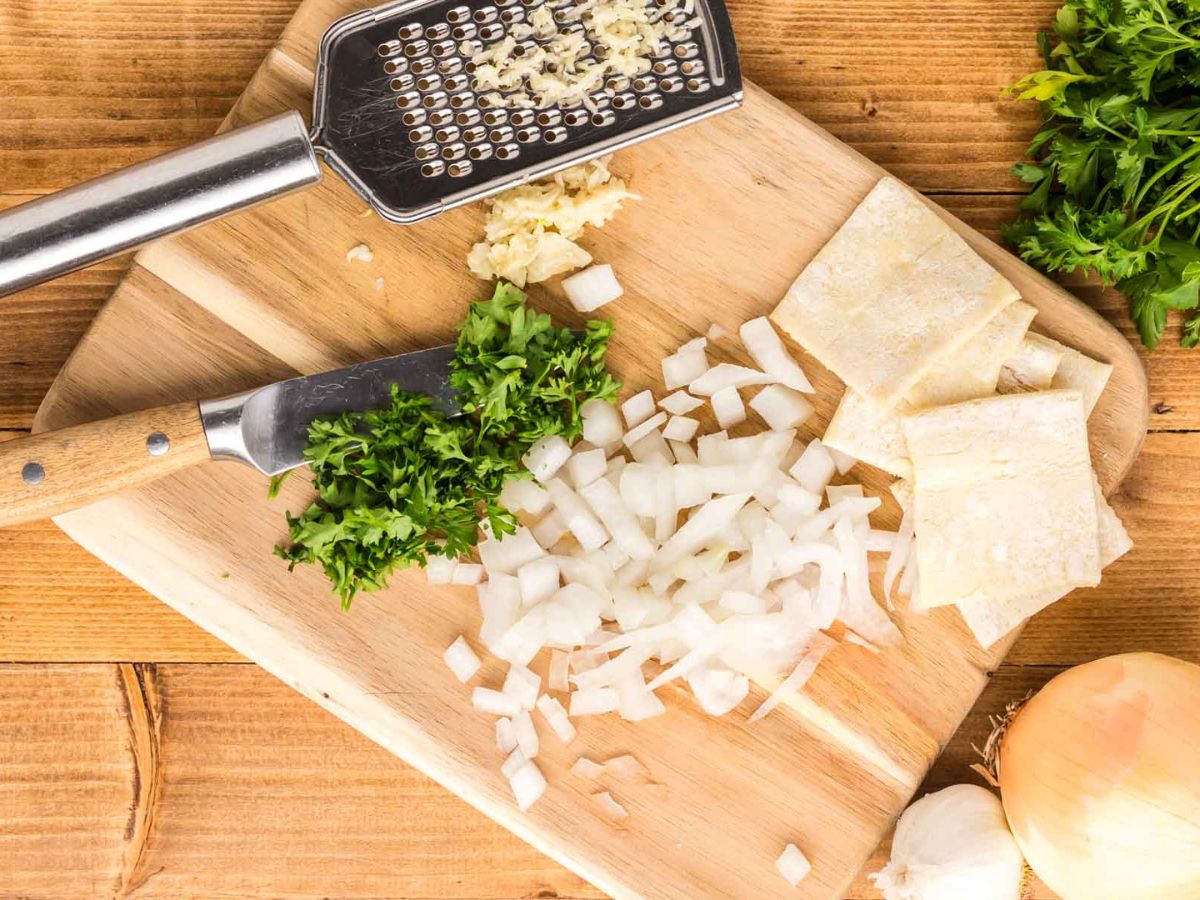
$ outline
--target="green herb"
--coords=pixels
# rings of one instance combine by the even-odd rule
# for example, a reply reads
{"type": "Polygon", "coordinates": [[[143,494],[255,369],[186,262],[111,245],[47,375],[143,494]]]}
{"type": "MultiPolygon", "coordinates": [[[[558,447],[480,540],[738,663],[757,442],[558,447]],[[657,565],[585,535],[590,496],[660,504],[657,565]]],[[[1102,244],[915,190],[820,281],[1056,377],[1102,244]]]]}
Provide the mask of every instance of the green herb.
{"type": "Polygon", "coordinates": [[[506,477],[527,477],[519,458],[538,438],[557,433],[571,440],[581,434],[580,406],[589,399],[614,400],[620,386],[604,368],[611,323],[591,321],[582,335],[553,327],[549,317],[528,309],[522,291],[500,282],[491,300],[472,304],[460,332],[450,376],[464,415],[450,419],[432,407],[429,397],[393,389],[391,406],[378,411],[345,414],[311,423],[305,457],[309,461],[318,498],[300,517],[288,516],[291,544],[275,551],[292,565],[319,562],[347,609],[358,592],[382,589],[394,569],[424,564],[428,555],[462,556],[476,545],[479,523],[486,520],[493,534],[512,533],[516,517],[498,501],[506,477]]]}
{"type": "MultiPolygon", "coordinates": [[[[1019,98],[1041,101],[1046,122],[1029,144],[1029,161],[1018,164],[1013,172],[1032,188],[1020,206],[1024,214],[1003,232],[1025,260],[1047,271],[1091,271],[1127,295],[1131,315],[1146,346],[1155,347],[1165,331],[1168,309],[1195,311],[1200,301],[1200,47],[1200,0],[1068,0],[1055,17],[1056,44],[1044,33],[1040,38],[1046,68],[1021,80],[1011,89],[1019,98]]],[[[1200,314],[1191,312],[1184,326],[1182,344],[1190,347],[1200,342],[1200,314]]]]}

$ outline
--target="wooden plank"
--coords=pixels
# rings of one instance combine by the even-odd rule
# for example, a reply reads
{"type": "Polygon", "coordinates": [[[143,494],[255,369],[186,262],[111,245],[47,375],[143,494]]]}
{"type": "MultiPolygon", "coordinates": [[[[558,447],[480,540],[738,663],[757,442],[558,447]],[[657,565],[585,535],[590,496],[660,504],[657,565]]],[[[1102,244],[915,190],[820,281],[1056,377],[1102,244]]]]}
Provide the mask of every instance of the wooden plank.
{"type": "MultiPolygon", "coordinates": [[[[596,898],[602,894],[254,666],[25,666],[0,666],[0,762],[7,776],[0,804],[0,881],[11,896],[100,896],[122,882],[132,894],[168,898],[258,895],[357,898],[596,898]]],[[[968,768],[990,728],[986,717],[1053,677],[1059,667],[1003,667],[995,676],[921,788],[922,792],[978,779],[968,768]]],[[[879,897],[861,875],[845,895],[853,900],[879,897]]],[[[886,844],[863,871],[875,871],[886,861],[886,844]]],[[[1032,900],[1053,896],[1035,884],[1032,900]]]]}

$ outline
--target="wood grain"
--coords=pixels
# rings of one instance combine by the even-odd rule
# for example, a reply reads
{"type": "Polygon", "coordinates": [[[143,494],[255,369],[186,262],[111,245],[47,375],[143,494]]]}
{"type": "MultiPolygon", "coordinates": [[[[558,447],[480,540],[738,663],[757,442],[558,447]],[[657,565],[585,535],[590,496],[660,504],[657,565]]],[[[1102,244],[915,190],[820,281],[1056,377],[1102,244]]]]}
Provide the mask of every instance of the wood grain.
{"type": "MultiPolygon", "coordinates": [[[[21,723],[0,733],[0,770],[19,773],[18,785],[6,778],[0,834],[0,881],[5,896],[135,897],[443,898],[592,898],[604,895],[254,666],[38,666],[0,666],[0,721],[21,723]]],[[[990,680],[979,704],[951,741],[921,792],[976,778],[968,768],[990,728],[986,717],[1058,673],[1057,667],[1009,668],[990,680]]],[[[877,894],[862,877],[847,890],[847,898],[876,898],[877,894]]],[[[885,846],[866,868],[873,872],[887,858],[885,846]]],[[[1052,896],[1036,888],[1033,899],[1052,896]]]]}
{"type": "Polygon", "coordinates": [[[196,401],[185,401],[168,406],[144,409],[109,418],[11,440],[0,444],[0,527],[23,524],[67,512],[210,461],[209,447],[196,401]],[[38,469],[37,476],[27,476],[26,468],[32,466],[38,469]],[[151,449],[152,440],[161,442],[151,449]]]}

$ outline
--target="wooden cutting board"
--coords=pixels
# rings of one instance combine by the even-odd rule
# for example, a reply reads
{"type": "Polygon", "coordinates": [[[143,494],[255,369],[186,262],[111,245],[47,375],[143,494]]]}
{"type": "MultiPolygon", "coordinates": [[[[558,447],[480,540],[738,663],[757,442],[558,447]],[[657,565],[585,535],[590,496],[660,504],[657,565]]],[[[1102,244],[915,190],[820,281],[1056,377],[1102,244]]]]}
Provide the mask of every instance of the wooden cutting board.
{"type": "MultiPolygon", "coordinates": [[[[1005,651],[981,652],[952,609],[899,618],[906,645],[879,656],[850,645],[835,650],[798,699],[760,723],[746,727],[744,713],[712,720],[679,688],[664,690],[670,713],[634,726],[611,716],[580,720],[580,738],[567,750],[547,734],[539,761],[551,784],[544,799],[527,814],[518,813],[500,772],[491,719],[472,713],[468,692],[440,663],[441,651],[461,632],[473,638],[479,620],[472,590],[430,588],[419,575],[400,575],[386,593],[361,597],[345,615],[318,571],[289,572],[270,550],[285,533],[283,513],[307,502],[306,478],[293,478],[279,499],[267,501],[265,478],[233,464],[215,464],[59,518],[59,524],[90,551],[241,652],[567,866],[614,895],[658,897],[838,897],[904,805],[1005,651]],[[613,789],[632,815],[615,829],[587,798],[594,787],[566,772],[581,752],[600,758],[635,751],[666,791],[613,789]],[[809,854],[815,870],[796,892],[776,873],[773,861],[789,840],[809,854]]],[[[408,229],[384,224],[332,175],[312,190],[145,249],[60,375],[38,416],[39,430],[176,400],[219,395],[296,374],[446,342],[467,301],[489,292],[465,270],[464,255],[482,227],[479,208],[462,209],[408,229]],[[345,251],[362,242],[374,249],[374,263],[345,262],[345,251]]],[[[751,85],[743,109],[623,152],[615,165],[643,198],[585,241],[598,260],[614,263],[628,293],[609,308],[617,325],[612,364],[631,390],[658,386],[658,359],[715,321],[727,327],[771,310],[790,282],[882,173],[880,169],[751,85]]],[[[1091,421],[1093,454],[1104,487],[1114,489],[1138,450],[1149,414],[1144,372],[1126,341],[1084,305],[974,232],[946,217],[1041,310],[1034,328],[1114,364],[1114,375],[1091,421]]],[[[316,46],[327,24],[353,8],[349,0],[307,0],[230,115],[234,124],[309,105],[316,46]]],[[[818,428],[824,428],[841,385],[812,360],[804,361],[819,390],[818,428]]],[[[554,290],[533,290],[533,301],[567,322],[578,321],[554,290]]],[[[887,484],[881,473],[861,467],[854,475],[876,491],[887,484]]],[[[502,668],[492,663],[472,683],[498,686],[502,668]]],[[[897,513],[890,499],[877,521],[894,525],[897,513]]]]}

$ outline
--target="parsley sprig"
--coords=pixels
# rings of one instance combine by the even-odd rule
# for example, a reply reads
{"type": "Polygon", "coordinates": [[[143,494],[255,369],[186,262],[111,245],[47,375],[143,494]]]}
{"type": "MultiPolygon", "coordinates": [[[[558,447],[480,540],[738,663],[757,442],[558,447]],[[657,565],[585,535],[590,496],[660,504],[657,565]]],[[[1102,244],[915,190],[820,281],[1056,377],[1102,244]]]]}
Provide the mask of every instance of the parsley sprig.
{"type": "Polygon", "coordinates": [[[1181,340],[1185,347],[1200,343],[1200,230],[1200,0],[1067,0],[1055,17],[1056,44],[1044,33],[1040,37],[1046,69],[1027,76],[1012,88],[1019,98],[1041,101],[1046,121],[1028,147],[1029,160],[1016,165],[1013,172],[1031,187],[1021,206],[1023,216],[1005,229],[1005,236],[1027,261],[1047,271],[1091,271],[1128,296],[1130,313],[1146,346],[1155,347],[1164,333],[1169,309],[1189,311],[1181,340]]]}
{"type": "Polygon", "coordinates": [[[472,304],[460,331],[450,375],[463,415],[450,419],[434,408],[428,397],[393,388],[391,404],[384,409],[317,420],[310,426],[305,456],[311,467],[318,498],[299,516],[287,515],[291,543],[275,551],[293,566],[303,563],[319,563],[347,609],[358,592],[380,590],[396,569],[425,563],[428,555],[462,556],[474,548],[481,520],[496,534],[512,533],[517,518],[498,502],[505,477],[526,477],[519,458],[538,438],[555,433],[572,440],[581,434],[580,406],[589,399],[615,400],[620,385],[604,368],[611,323],[590,320],[582,334],[554,327],[549,316],[530,310],[520,290],[501,282],[490,300],[472,304]]]}

